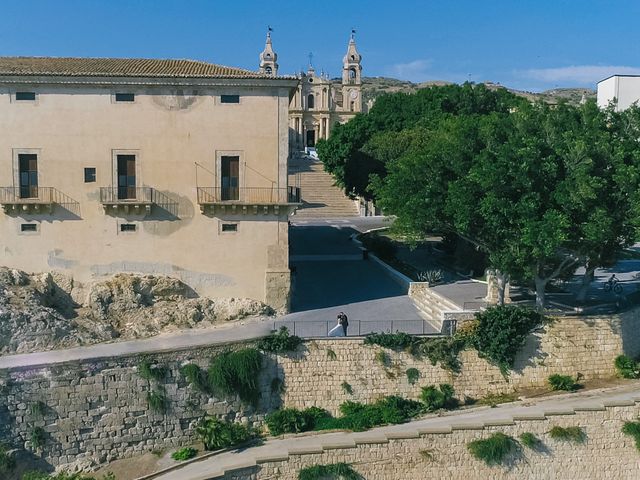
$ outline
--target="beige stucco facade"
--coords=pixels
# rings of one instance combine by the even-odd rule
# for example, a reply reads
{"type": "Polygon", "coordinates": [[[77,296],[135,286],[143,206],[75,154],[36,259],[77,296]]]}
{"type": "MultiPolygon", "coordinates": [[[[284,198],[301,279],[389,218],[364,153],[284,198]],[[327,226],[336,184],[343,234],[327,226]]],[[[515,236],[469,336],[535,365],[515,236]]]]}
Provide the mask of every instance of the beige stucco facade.
{"type": "MultiPolygon", "coordinates": [[[[299,83],[289,107],[290,150],[295,151],[314,146],[319,139],[327,139],[333,127],[339,123],[344,123],[363,111],[362,92],[362,57],[357,50],[354,33],[352,33],[342,64],[342,76],[340,82],[336,82],[323,73],[318,74],[310,64],[308,71],[299,75],[299,83]]],[[[268,33],[265,48],[260,55],[260,73],[276,75],[278,71],[277,56],[273,48],[270,32],[268,33]]]]}
{"type": "Polygon", "coordinates": [[[291,94],[298,80],[284,77],[197,78],[109,77],[1,75],[0,82],[0,199],[5,213],[0,213],[0,265],[31,271],[61,270],[72,275],[77,281],[86,282],[120,272],[162,274],[180,278],[199,294],[215,297],[248,297],[264,301],[278,309],[287,309],[289,296],[288,217],[298,200],[296,189],[287,189],[288,111],[291,94]],[[37,157],[37,198],[21,198],[21,162],[26,153],[37,157]],[[119,158],[132,159],[130,175],[137,191],[119,198],[119,158]],[[234,164],[235,189],[231,196],[219,193],[229,177],[228,157],[234,164]],[[116,102],[116,93],[134,94],[134,101],[116,102]],[[34,100],[18,100],[19,92],[35,92],[34,100]],[[95,181],[85,178],[86,169],[95,169],[95,181]],[[231,96],[232,103],[221,103],[225,95],[231,96]]]}

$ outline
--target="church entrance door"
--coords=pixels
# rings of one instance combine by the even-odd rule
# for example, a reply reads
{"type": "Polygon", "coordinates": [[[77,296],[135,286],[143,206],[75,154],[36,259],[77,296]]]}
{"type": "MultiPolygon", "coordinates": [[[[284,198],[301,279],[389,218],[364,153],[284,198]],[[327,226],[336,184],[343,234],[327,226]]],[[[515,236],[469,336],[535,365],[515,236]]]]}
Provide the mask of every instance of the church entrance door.
{"type": "Polygon", "coordinates": [[[315,130],[307,130],[306,135],[306,146],[309,147],[315,147],[315,130]]]}

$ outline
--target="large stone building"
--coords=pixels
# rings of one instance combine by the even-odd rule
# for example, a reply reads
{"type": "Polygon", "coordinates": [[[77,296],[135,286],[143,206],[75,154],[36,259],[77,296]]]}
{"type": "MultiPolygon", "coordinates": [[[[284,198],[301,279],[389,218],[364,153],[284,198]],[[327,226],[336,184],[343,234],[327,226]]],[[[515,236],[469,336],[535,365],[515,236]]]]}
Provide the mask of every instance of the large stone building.
{"type": "Polygon", "coordinates": [[[0,57],[0,202],[5,213],[0,215],[0,265],[31,271],[63,270],[82,282],[122,272],[171,275],[180,278],[200,294],[222,297],[251,297],[281,309],[287,308],[290,283],[288,256],[288,216],[300,200],[298,189],[287,185],[289,102],[300,81],[294,77],[277,77],[276,71],[259,73],[189,60],[168,60],[0,57]]]}
{"type": "MultiPolygon", "coordinates": [[[[340,83],[333,82],[327,75],[317,73],[310,63],[307,73],[301,73],[298,77],[300,81],[296,91],[291,100],[289,108],[290,148],[293,151],[315,146],[318,139],[327,139],[333,126],[338,123],[344,123],[363,111],[362,94],[362,57],[357,51],[354,32],[352,32],[342,66],[342,78],[340,83]]],[[[260,55],[259,72],[266,75],[277,75],[278,70],[277,55],[273,48],[270,31],[268,31],[265,48],[260,55]]]]}
{"type": "Polygon", "coordinates": [[[602,108],[607,107],[611,102],[615,101],[615,107],[617,111],[623,110],[635,103],[640,103],[640,75],[613,75],[597,83],[597,104],[602,108]]]}

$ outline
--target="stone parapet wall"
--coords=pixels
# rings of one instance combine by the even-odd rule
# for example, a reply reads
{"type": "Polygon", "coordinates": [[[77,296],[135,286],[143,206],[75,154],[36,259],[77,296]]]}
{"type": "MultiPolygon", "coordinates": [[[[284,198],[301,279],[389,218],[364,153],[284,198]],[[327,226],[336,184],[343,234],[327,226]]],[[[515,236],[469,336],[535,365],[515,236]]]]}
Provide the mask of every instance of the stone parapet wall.
{"type": "Polygon", "coordinates": [[[629,480],[637,478],[640,470],[640,456],[631,437],[620,432],[625,422],[637,420],[640,410],[638,405],[623,407],[613,407],[596,411],[580,411],[573,415],[549,416],[545,419],[517,421],[510,425],[479,428],[462,427],[449,433],[424,433],[417,438],[393,439],[378,442],[374,440],[351,447],[327,448],[321,453],[289,454],[287,461],[285,451],[272,461],[263,458],[259,465],[228,472],[220,478],[227,480],[297,480],[299,471],[304,467],[342,462],[349,464],[367,480],[460,479],[492,479],[519,480],[550,479],[629,480]],[[537,451],[523,447],[502,465],[490,466],[472,456],[466,447],[470,441],[486,438],[497,431],[517,439],[522,433],[531,432],[542,441],[542,447],[537,451]],[[553,426],[581,427],[586,435],[586,441],[581,444],[551,439],[549,432],[553,426]]]}

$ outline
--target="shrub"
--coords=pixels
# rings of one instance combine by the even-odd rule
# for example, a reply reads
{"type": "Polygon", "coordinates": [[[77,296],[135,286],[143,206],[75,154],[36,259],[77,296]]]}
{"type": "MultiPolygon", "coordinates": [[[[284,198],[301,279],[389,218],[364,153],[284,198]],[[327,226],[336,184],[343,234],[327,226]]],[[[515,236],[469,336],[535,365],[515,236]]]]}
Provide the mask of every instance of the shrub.
{"type": "Polygon", "coordinates": [[[149,360],[145,359],[139,363],[138,368],[138,372],[141,377],[149,381],[154,380],[158,382],[162,381],[166,376],[169,370],[165,367],[154,364],[149,360]]]}
{"type": "Polygon", "coordinates": [[[505,375],[512,367],[517,353],[522,348],[529,333],[543,322],[544,318],[540,313],[532,309],[509,305],[490,307],[483,311],[476,314],[478,325],[473,335],[469,340],[482,357],[486,358],[498,366],[505,375]]]}
{"type": "Polygon", "coordinates": [[[406,376],[409,384],[414,385],[418,380],[420,376],[420,373],[418,369],[414,368],[410,368],[406,370],[406,376]]]}
{"type": "Polygon", "coordinates": [[[238,351],[227,351],[220,354],[213,358],[208,373],[208,377],[213,390],[218,391],[225,395],[233,395],[237,394],[242,401],[255,405],[257,404],[259,397],[258,377],[262,364],[262,355],[256,348],[246,348],[238,351]]]}
{"type": "Polygon", "coordinates": [[[183,366],[180,370],[181,374],[186,378],[187,382],[199,391],[206,394],[211,394],[211,389],[208,380],[206,372],[201,369],[197,364],[190,363],[183,366]]]}
{"type": "Polygon", "coordinates": [[[351,385],[348,382],[344,381],[343,383],[342,381],[341,387],[344,393],[350,395],[354,394],[353,393],[353,389],[351,385]]]}
{"type": "Polygon", "coordinates": [[[570,376],[566,375],[555,374],[548,377],[548,382],[551,388],[555,391],[559,390],[566,391],[574,391],[580,388],[580,384],[576,383],[574,379],[570,376]]]}
{"type": "Polygon", "coordinates": [[[160,413],[165,413],[168,409],[169,405],[169,401],[164,390],[159,388],[149,391],[147,394],[147,399],[150,409],[155,412],[160,413]]]}
{"type": "Polygon", "coordinates": [[[402,423],[423,412],[424,408],[423,404],[419,402],[395,396],[390,396],[379,400],[371,404],[363,404],[359,402],[348,401],[342,404],[340,408],[342,416],[337,418],[327,416],[316,421],[316,430],[340,429],[346,429],[354,431],[363,431],[381,425],[402,423]]]}
{"type": "Polygon", "coordinates": [[[33,449],[36,450],[41,449],[44,445],[46,441],[46,435],[44,430],[40,427],[34,427],[30,433],[30,439],[33,449]]]}
{"type": "Polygon", "coordinates": [[[245,442],[253,437],[253,432],[242,424],[225,422],[212,417],[205,417],[196,428],[196,433],[203,443],[206,450],[211,451],[231,447],[245,442]]]}
{"type": "Polygon", "coordinates": [[[300,470],[298,474],[298,480],[328,480],[332,479],[349,480],[359,480],[363,478],[348,464],[344,463],[335,463],[337,464],[323,465],[314,465],[300,470]]]}
{"type": "Polygon", "coordinates": [[[375,357],[375,361],[381,365],[385,367],[391,364],[391,359],[385,351],[381,350],[376,353],[375,357]]]}
{"type": "Polygon", "coordinates": [[[448,384],[440,384],[439,388],[433,385],[422,388],[421,399],[427,412],[432,412],[444,408],[455,408],[457,405],[457,401],[453,398],[454,390],[452,386],[448,384]]]}
{"type": "Polygon", "coordinates": [[[537,436],[530,432],[523,432],[519,437],[520,443],[526,447],[534,450],[539,448],[542,444],[541,440],[537,436]]]}
{"type": "Polygon", "coordinates": [[[429,359],[431,364],[435,366],[439,363],[443,369],[455,372],[459,372],[461,367],[458,357],[459,353],[465,348],[465,341],[454,337],[445,337],[447,338],[425,339],[413,348],[412,353],[416,356],[425,356],[429,359]]]}
{"type": "Polygon", "coordinates": [[[197,450],[191,447],[185,447],[178,450],[171,455],[172,459],[179,461],[183,461],[191,459],[197,455],[197,450]]]}
{"type": "Polygon", "coordinates": [[[633,437],[635,441],[636,448],[640,451],[640,422],[626,422],[621,430],[625,434],[633,437]]]}
{"type": "Polygon", "coordinates": [[[583,443],[586,439],[586,435],[581,427],[566,427],[554,426],[549,433],[552,438],[556,440],[573,442],[576,443],[583,443]]]}
{"type": "Polygon", "coordinates": [[[302,342],[301,338],[294,335],[290,335],[286,326],[282,326],[278,331],[262,339],[258,343],[258,348],[264,352],[277,353],[282,353],[295,351],[302,342]]]}
{"type": "Polygon", "coordinates": [[[395,333],[371,333],[366,336],[364,342],[365,345],[378,345],[382,347],[397,350],[406,350],[419,340],[415,337],[403,332],[399,332],[395,333]]]}
{"type": "Polygon", "coordinates": [[[271,434],[275,436],[281,435],[287,433],[298,433],[313,430],[317,422],[321,418],[330,416],[326,411],[317,407],[311,407],[302,411],[292,408],[282,409],[271,413],[266,416],[265,421],[271,434]]]}
{"type": "Polygon", "coordinates": [[[8,473],[15,468],[16,464],[14,457],[9,454],[9,449],[5,445],[0,443],[0,473],[8,473]]]}
{"type": "Polygon", "coordinates": [[[428,270],[417,273],[417,280],[421,282],[426,282],[430,285],[437,285],[443,281],[444,277],[443,271],[439,269],[434,269],[432,270],[428,270]]]}
{"type": "Polygon", "coordinates": [[[619,355],[621,356],[616,357],[614,364],[617,372],[620,377],[630,379],[636,379],[640,378],[640,365],[628,356],[624,355],[619,355]]]}
{"type": "Polygon", "coordinates": [[[475,440],[467,444],[467,448],[476,459],[484,461],[488,465],[498,465],[503,463],[507,456],[516,452],[518,448],[516,441],[511,437],[498,432],[485,439],[475,440]]]}

